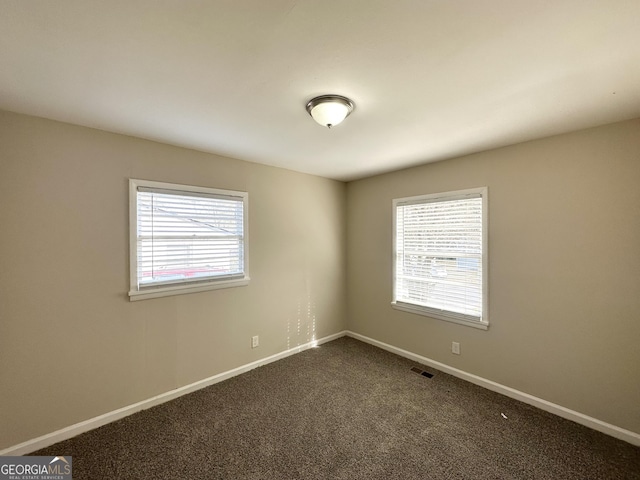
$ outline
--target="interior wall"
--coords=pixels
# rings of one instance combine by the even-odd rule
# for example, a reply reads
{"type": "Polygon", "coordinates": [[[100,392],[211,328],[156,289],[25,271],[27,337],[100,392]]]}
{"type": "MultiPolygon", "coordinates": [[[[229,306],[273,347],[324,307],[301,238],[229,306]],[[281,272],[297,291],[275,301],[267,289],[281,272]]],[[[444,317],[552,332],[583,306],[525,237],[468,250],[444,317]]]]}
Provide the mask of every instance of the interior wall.
{"type": "Polygon", "coordinates": [[[636,119],[435,163],[348,183],[347,197],[348,315],[350,330],[530,394],[640,434],[640,350],[637,343],[640,336],[640,119],[636,119]],[[392,198],[471,188],[485,186],[489,188],[489,331],[485,331],[392,309],[392,198]],[[451,341],[461,342],[461,356],[451,354],[451,341]]]}
{"type": "Polygon", "coordinates": [[[0,112],[0,258],[0,449],[5,448],[233,368],[343,330],[346,325],[346,225],[346,187],[344,183],[129,137],[7,112],[0,112]],[[132,178],[249,191],[249,246],[251,282],[248,286],[131,302],[128,298],[129,272],[128,179],[132,178]],[[250,349],[250,336],[260,335],[260,347],[250,349]]]}
{"type": "Polygon", "coordinates": [[[0,111],[0,386],[0,449],[36,437],[347,328],[619,426],[640,433],[640,381],[637,377],[640,298],[640,188],[640,119],[554,137],[356,181],[348,184],[139,139],[0,111]],[[129,177],[249,191],[250,286],[133,302],[128,302],[128,181],[129,177]],[[476,187],[489,186],[490,329],[482,331],[391,309],[391,199],[398,197],[476,187]],[[450,354],[451,341],[461,341],[462,356],[450,354]],[[260,348],[250,349],[250,336],[260,335],[260,348]]]}

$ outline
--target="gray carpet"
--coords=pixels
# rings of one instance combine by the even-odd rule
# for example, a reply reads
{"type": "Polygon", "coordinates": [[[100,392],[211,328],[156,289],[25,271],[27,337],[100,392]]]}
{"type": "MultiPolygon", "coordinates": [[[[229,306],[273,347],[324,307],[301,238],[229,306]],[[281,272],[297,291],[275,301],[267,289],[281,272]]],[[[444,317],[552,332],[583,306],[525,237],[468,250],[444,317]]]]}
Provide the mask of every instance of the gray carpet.
{"type": "Polygon", "coordinates": [[[435,375],[430,379],[409,370],[415,363],[353,339],[344,337],[129,417],[34,453],[34,455],[73,455],[74,479],[433,479],[640,479],[640,449],[631,445],[427,367],[422,367],[435,375]]]}

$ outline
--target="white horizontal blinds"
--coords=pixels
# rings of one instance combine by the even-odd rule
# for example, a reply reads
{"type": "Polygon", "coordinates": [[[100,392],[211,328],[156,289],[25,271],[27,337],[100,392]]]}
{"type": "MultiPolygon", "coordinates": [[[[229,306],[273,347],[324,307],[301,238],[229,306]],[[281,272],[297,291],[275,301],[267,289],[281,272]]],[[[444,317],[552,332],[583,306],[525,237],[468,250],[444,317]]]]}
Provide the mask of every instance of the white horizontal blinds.
{"type": "Polygon", "coordinates": [[[158,189],[139,186],[137,190],[137,275],[139,287],[242,277],[244,272],[244,243],[243,198],[239,197],[158,189]]]}
{"type": "Polygon", "coordinates": [[[482,199],[480,194],[472,194],[456,199],[441,199],[399,203],[396,208],[396,301],[427,307],[451,313],[455,316],[480,321],[482,317],[483,286],[482,263],[483,234],[482,229],[482,199]]]}

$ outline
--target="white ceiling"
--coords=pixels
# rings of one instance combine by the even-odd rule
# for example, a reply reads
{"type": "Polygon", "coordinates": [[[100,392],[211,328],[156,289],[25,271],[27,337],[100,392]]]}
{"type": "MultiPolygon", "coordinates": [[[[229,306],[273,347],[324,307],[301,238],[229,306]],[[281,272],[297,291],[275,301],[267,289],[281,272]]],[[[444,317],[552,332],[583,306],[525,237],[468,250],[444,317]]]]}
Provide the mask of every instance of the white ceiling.
{"type": "Polygon", "coordinates": [[[624,119],[640,117],[640,0],[75,0],[1,0],[0,5],[0,109],[40,116],[338,179],[347,180],[624,119]],[[319,94],[342,94],[356,101],[356,111],[342,124],[330,130],[317,125],[305,112],[306,101],[319,94]]]}

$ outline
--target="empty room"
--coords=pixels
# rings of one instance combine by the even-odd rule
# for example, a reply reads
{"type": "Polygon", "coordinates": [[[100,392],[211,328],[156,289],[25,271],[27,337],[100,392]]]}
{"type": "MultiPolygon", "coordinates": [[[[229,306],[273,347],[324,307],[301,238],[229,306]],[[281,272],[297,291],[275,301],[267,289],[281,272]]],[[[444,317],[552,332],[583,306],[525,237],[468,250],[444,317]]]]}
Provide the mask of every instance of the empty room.
{"type": "Polygon", "coordinates": [[[640,479],[640,3],[636,0],[583,1],[465,0],[210,0],[1,0],[0,11],[0,479],[640,479]]]}

